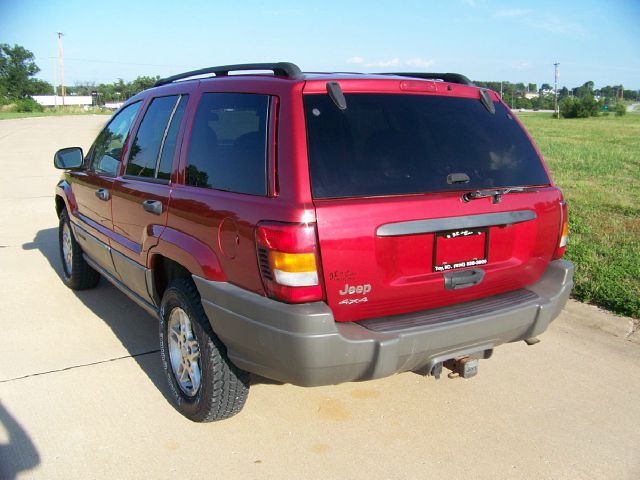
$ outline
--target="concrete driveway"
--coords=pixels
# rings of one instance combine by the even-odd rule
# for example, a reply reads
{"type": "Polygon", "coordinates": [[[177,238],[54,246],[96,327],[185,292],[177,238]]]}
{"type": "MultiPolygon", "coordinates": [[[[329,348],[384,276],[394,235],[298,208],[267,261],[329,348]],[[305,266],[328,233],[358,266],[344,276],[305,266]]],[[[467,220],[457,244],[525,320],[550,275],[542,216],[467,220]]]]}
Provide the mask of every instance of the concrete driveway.
{"type": "Polygon", "coordinates": [[[52,155],[58,147],[79,145],[87,148],[106,116],[73,116],[0,121],[0,286],[2,292],[0,326],[0,478],[73,478],[384,479],[461,478],[640,479],[640,347],[636,333],[628,338],[631,322],[573,301],[537,345],[511,344],[497,349],[492,359],[481,363],[479,375],[472,380],[426,379],[410,372],[379,381],[305,389],[254,378],[246,408],[236,417],[218,424],[191,424],[170,405],[158,355],[157,322],[104,280],[96,290],[74,293],[61,283],[57,244],[57,224],[52,193],[59,174],[52,168],[52,155]]]}

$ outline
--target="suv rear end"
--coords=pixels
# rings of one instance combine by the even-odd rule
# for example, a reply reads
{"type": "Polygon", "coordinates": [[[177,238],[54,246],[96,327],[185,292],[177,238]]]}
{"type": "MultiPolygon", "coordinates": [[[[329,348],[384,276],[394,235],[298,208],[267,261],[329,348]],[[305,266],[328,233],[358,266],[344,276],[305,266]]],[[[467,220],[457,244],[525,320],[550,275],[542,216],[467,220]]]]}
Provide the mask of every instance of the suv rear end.
{"type": "Polygon", "coordinates": [[[289,198],[297,219],[265,218],[256,228],[256,251],[266,297],[254,295],[223,282],[196,281],[214,330],[227,346],[230,358],[239,367],[272,378],[301,385],[319,385],[382,377],[406,370],[439,375],[441,365],[459,367],[459,360],[488,357],[495,346],[507,342],[534,339],[563,308],[572,286],[572,264],[560,260],[566,241],[566,208],[560,191],[553,185],[541,156],[515,116],[495,94],[470,85],[405,77],[306,74],[301,97],[294,96],[284,115],[279,116],[279,152],[277,169],[281,191],[289,198]],[[281,177],[298,180],[293,184],[283,184],[281,177]]]}

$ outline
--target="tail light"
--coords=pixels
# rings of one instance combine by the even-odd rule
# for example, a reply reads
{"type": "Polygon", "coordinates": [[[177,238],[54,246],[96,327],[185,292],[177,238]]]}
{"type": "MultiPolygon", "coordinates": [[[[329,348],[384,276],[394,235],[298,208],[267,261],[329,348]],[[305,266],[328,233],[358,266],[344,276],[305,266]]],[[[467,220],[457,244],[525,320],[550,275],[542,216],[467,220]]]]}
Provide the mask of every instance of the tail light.
{"type": "Polygon", "coordinates": [[[561,203],[561,224],[560,233],[556,250],[553,259],[560,259],[564,255],[566,248],[568,237],[568,223],[567,206],[564,200],[561,203]]]}
{"type": "Polygon", "coordinates": [[[298,303],[323,300],[323,295],[316,238],[316,229],[314,224],[291,224],[272,222],[261,222],[258,226],[256,232],[257,253],[262,278],[265,291],[269,297],[290,303],[298,303]]]}

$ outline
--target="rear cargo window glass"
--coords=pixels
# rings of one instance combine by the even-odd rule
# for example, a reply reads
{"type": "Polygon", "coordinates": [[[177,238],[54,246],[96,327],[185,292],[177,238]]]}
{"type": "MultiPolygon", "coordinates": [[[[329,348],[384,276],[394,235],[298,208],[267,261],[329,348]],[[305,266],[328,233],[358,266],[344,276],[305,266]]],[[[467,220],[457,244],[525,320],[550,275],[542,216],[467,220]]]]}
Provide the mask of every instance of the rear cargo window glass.
{"type": "Polygon", "coordinates": [[[526,134],[501,104],[495,103],[496,113],[492,116],[479,100],[419,95],[381,94],[346,94],[347,110],[340,111],[327,95],[306,95],[304,99],[312,190],[315,198],[324,198],[405,194],[500,187],[549,184],[549,179],[541,162],[526,134]],[[447,177],[455,173],[465,173],[471,181],[464,184],[448,184],[447,177]]]}
{"type": "Polygon", "coordinates": [[[256,195],[266,195],[267,150],[266,145],[269,103],[269,97],[264,95],[221,93],[206,93],[202,97],[197,110],[190,138],[186,171],[186,184],[196,186],[256,195]]]}

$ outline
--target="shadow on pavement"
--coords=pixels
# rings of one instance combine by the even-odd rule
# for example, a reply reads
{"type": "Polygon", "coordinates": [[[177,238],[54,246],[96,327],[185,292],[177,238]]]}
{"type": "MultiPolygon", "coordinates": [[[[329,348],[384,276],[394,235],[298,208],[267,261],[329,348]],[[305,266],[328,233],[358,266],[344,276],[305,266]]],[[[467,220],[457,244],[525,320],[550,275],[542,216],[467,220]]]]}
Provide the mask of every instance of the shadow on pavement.
{"type": "MultiPolygon", "coordinates": [[[[102,278],[97,288],[90,290],[76,291],[68,290],[79,298],[83,303],[109,326],[125,348],[171,405],[175,404],[166,381],[159,356],[158,351],[158,324],[156,319],[152,317],[106,280],[102,278]]],[[[50,228],[38,231],[33,241],[22,245],[25,250],[39,250],[48,261],[54,271],[61,277],[62,273],[62,268],[58,250],[58,228],[50,228]]],[[[256,375],[251,375],[250,385],[263,384],[282,385],[283,383],[256,375]]]]}
{"type": "MultiPolygon", "coordinates": [[[[158,335],[158,322],[144,310],[139,307],[105,279],[102,279],[95,289],[78,291],[69,290],[69,294],[75,294],[85,305],[108,325],[125,348],[153,383],[169,402],[173,406],[173,399],[167,385],[159,356],[158,335]]],[[[38,231],[33,241],[22,245],[23,250],[39,250],[48,261],[54,271],[61,277],[62,269],[58,249],[58,228],[50,228],[38,231]]]]}
{"type": "Polygon", "coordinates": [[[33,468],[40,464],[40,457],[36,448],[28,435],[18,422],[17,422],[0,402],[0,428],[4,429],[8,437],[8,443],[0,443],[0,478],[10,480],[17,478],[19,473],[33,468]]]}

